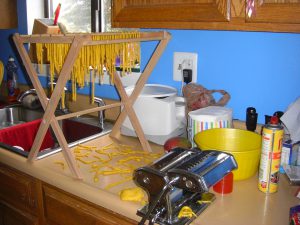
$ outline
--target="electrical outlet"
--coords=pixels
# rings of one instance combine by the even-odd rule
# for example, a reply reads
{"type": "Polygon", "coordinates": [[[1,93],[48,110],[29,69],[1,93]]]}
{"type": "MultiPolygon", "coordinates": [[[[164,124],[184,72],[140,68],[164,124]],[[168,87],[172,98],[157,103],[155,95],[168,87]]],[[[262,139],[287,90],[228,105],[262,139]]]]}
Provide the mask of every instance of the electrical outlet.
{"type": "Polygon", "coordinates": [[[192,71],[192,82],[197,82],[197,61],[198,55],[197,53],[181,52],[174,52],[173,65],[173,79],[176,81],[182,81],[182,70],[185,69],[191,69],[192,71]]]}

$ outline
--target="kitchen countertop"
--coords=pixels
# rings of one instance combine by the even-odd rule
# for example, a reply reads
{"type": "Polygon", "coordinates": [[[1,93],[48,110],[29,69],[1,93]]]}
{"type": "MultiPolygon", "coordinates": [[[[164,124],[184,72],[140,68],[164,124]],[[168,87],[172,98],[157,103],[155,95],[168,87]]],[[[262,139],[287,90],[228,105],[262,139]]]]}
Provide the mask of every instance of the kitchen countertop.
{"type": "MultiPolygon", "coordinates": [[[[298,187],[294,186],[290,186],[285,176],[281,175],[278,192],[267,195],[259,191],[257,187],[257,175],[245,181],[235,181],[232,193],[225,195],[216,194],[216,200],[191,224],[198,225],[214,225],[218,224],[227,225],[281,225],[288,224],[290,207],[294,206],[299,204],[299,199],[294,196],[298,187]]],[[[91,175],[83,165],[80,169],[84,176],[84,180],[78,180],[72,177],[68,169],[63,169],[58,165],[54,163],[63,159],[62,153],[58,153],[52,156],[31,163],[27,162],[25,158],[18,155],[7,150],[1,149],[0,154],[0,162],[11,166],[41,180],[82,198],[133,219],[138,221],[141,219],[135,215],[137,210],[143,206],[139,203],[124,201],[120,200],[118,193],[122,189],[135,186],[131,180],[106,191],[103,187],[110,182],[109,178],[100,179],[97,183],[91,181],[91,175]]],[[[107,134],[106,136],[93,140],[85,144],[91,146],[103,146],[103,143],[111,143],[113,141],[107,134]]],[[[138,141],[134,138],[123,137],[122,142],[128,140],[130,144],[138,146],[138,141]]],[[[161,147],[155,145],[153,148],[155,152],[161,152],[161,147]]]]}

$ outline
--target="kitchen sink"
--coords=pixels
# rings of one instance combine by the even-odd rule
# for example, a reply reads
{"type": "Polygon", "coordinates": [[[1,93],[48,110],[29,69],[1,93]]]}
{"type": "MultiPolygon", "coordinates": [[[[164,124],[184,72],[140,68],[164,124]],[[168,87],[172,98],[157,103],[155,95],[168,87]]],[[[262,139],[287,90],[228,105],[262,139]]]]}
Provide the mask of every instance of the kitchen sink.
{"type": "MultiPolygon", "coordinates": [[[[27,157],[32,145],[40,123],[43,116],[43,110],[34,110],[28,109],[20,105],[15,105],[11,107],[0,109],[0,147],[1,147],[27,157]]],[[[75,146],[104,135],[111,131],[113,124],[108,121],[104,121],[104,128],[102,129],[99,125],[98,119],[94,117],[82,116],[69,119],[59,120],[58,122],[63,132],[69,147],[75,146]]],[[[50,127],[43,141],[42,146],[38,154],[37,160],[61,151],[61,147],[59,145],[55,135],[50,127]]]]}
{"type": "Polygon", "coordinates": [[[14,105],[0,109],[0,129],[1,129],[12,126],[31,121],[42,118],[43,114],[43,110],[34,110],[26,108],[19,104],[15,105],[14,105]]]}

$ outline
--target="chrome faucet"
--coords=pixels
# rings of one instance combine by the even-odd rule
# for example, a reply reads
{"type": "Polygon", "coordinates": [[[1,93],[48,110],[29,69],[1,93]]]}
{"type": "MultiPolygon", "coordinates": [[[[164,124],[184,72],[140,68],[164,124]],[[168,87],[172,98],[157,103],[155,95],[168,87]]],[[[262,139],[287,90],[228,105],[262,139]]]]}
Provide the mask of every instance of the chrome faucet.
{"type": "Polygon", "coordinates": [[[24,106],[33,109],[37,109],[41,107],[41,103],[37,95],[36,89],[30,89],[26,91],[19,94],[16,100],[24,106]],[[32,101],[24,101],[25,97],[29,96],[27,95],[31,95],[35,96],[30,100],[32,101]]]}
{"type": "MultiPolygon", "coordinates": [[[[98,113],[99,125],[102,130],[104,129],[104,121],[105,115],[104,110],[102,110],[98,111],[98,113]]],[[[103,106],[105,106],[105,101],[104,103],[103,99],[96,97],[94,97],[94,102],[98,104],[98,107],[103,106]]]]}
{"type": "MultiPolygon", "coordinates": [[[[67,107],[66,106],[67,101],[65,100],[67,100],[66,95],[66,91],[68,90],[65,86],[64,88],[65,96],[64,103],[65,101],[65,106],[62,105],[62,102],[60,98],[59,102],[59,106],[58,108],[62,113],[66,114],[70,112],[69,111],[67,107]]],[[[50,87],[52,83],[53,84],[55,88],[56,82],[49,82],[48,85],[48,87],[50,87]]]]}
{"type": "Polygon", "coordinates": [[[26,91],[21,93],[18,97],[17,100],[18,102],[22,103],[23,99],[27,96],[30,95],[37,95],[37,93],[35,89],[30,89],[26,91]]]}

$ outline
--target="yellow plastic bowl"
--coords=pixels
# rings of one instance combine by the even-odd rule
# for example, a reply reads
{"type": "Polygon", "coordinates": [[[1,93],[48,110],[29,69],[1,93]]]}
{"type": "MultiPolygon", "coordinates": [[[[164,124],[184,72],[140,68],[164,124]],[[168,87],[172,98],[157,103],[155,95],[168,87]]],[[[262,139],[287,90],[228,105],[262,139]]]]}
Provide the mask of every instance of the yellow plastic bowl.
{"type": "Polygon", "coordinates": [[[248,131],[239,129],[227,128],[213,128],[215,129],[210,129],[197,133],[194,137],[194,141],[201,150],[218,150],[230,153],[233,155],[238,165],[238,169],[233,171],[234,176],[234,180],[243,180],[251,177],[257,172],[259,165],[261,149],[261,136],[253,132],[248,131]]]}

